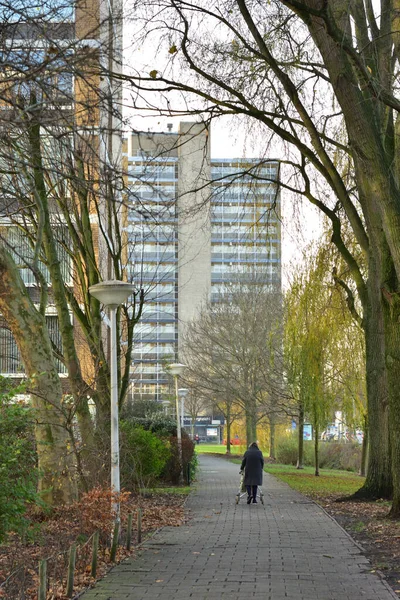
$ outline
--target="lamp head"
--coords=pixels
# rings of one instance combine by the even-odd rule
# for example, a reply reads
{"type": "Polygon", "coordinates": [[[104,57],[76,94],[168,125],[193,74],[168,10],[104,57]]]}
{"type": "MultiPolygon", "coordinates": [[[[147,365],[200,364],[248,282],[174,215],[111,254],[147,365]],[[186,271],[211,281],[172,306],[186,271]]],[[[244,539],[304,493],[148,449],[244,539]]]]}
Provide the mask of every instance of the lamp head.
{"type": "Polygon", "coordinates": [[[105,306],[115,309],[126,301],[130,294],[135,291],[135,286],[126,282],[118,280],[107,280],[109,281],[104,281],[89,287],[89,293],[105,306]]]}
{"type": "Polygon", "coordinates": [[[167,369],[170,374],[174,376],[181,376],[184,371],[186,367],[187,366],[181,363],[173,363],[169,365],[167,369]]]}

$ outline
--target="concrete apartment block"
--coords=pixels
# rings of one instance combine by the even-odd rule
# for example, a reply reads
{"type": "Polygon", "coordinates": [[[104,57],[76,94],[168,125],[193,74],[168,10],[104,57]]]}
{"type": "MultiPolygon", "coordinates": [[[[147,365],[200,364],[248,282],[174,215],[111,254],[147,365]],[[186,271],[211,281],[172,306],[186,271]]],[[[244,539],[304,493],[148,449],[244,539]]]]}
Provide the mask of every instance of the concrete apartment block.
{"type": "Polygon", "coordinates": [[[182,351],[182,338],[186,324],[196,317],[206,300],[216,301],[228,283],[242,281],[258,272],[275,287],[281,284],[281,260],[279,215],[280,205],[278,181],[280,164],[275,160],[211,159],[209,130],[201,123],[181,122],[178,132],[140,132],[131,135],[127,141],[125,161],[128,196],[126,220],[127,256],[127,275],[145,291],[146,303],[140,323],[136,325],[131,399],[150,399],[162,402],[168,394],[170,381],[165,371],[165,363],[185,360],[182,351]]]}
{"type": "Polygon", "coordinates": [[[183,357],[181,345],[186,324],[196,318],[202,304],[210,299],[211,285],[211,244],[210,199],[211,193],[210,146],[209,131],[201,124],[190,122],[184,122],[180,124],[178,135],[180,140],[178,151],[178,189],[177,206],[178,228],[178,355],[183,357]]]}

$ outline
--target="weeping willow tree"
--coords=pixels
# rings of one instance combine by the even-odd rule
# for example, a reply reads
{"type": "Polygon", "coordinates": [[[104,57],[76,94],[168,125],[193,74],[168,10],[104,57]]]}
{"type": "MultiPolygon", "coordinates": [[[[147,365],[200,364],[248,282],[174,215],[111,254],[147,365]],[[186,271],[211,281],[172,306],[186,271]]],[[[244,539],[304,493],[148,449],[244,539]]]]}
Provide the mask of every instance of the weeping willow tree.
{"type": "Polygon", "coordinates": [[[303,426],[305,417],[314,427],[315,475],[319,475],[319,440],[321,432],[332,419],[336,410],[342,411],[345,416],[346,423],[354,428],[364,422],[365,410],[365,360],[362,329],[352,316],[345,303],[341,287],[337,285],[338,276],[332,277],[329,268],[334,258],[328,244],[324,244],[309,252],[311,257],[302,270],[297,272],[285,299],[285,318],[284,347],[287,381],[298,404],[299,426],[299,446],[298,469],[303,467],[303,426]]]}

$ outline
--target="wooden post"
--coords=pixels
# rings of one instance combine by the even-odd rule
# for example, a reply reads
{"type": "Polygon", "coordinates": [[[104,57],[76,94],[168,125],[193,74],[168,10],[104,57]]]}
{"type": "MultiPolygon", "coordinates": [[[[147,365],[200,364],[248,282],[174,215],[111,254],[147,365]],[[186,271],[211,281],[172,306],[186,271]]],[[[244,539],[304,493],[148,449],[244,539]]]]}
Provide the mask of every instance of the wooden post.
{"type": "Polygon", "coordinates": [[[38,600],[46,600],[47,592],[47,563],[46,559],[39,561],[39,581],[38,600]]]}
{"type": "Polygon", "coordinates": [[[75,569],[76,555],[76,551],[77,547],[75,543],[70,547],[69,558],[68,571],[67,580],[66,595],[69,599],[73,596],[74,576],[75,569]]]}
{"type": "Polygon", "coordinates": [[[137,542],[138,544],[141,543],[142,537],[142,509],[140,508],[138,508],[137,513],[137,542]]]}
{"type": "Polygon", "coordinates": [[[99,531],[95,531],[93,538],[92,547],[92,558],[91,571],[91,575],[94,579],[96,577],[97,569],[98,554],[99,540],[99,531]]]}
{"type": "Polygon", "coordinates": [[[126,549],[129,551],[131,548],[131,542],[132,522],[132,513],[129,513],[128,515],[127,526],[127,532],[126,549]]]}
{"type": "Polygon", "coordinates": [[[110,556],[110,560],[113,562],[115,561],[118,544],[119,532],[119,528],[120,526],[119,521],[116,521],[113,534],[111,550],[110,556]]]}

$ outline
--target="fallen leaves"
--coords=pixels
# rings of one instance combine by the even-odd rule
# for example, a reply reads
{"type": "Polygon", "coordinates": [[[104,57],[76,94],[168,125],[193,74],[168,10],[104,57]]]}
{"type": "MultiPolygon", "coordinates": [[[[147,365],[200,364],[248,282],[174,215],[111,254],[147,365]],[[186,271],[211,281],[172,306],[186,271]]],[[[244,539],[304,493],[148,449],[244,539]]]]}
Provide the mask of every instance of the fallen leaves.
{"type": "MultiPolygon", "coordinates": [[[[0,598],[10,599],[23,597],[27,600],[37,599],[38,587],[38,561],[49,557],[47,570],[49,582],[48,600],[60,600],[65,598],[68,551],[71,544],[77,541],[78,545],[74,589],[75,594],[92,585],[95,581],[91,576],[92,535],[97,528],[100,532],[100,541],[97,571],[97,579],[101,578],[110,567],[108,546],[111,528],[110,510],[111,498],[109,490],[95,489],[86,499],[86,504],[78,503],[55,510],[51,518],[41,514],[31,514],[34,524],[30,541],[26,542],[13,533],[8,537],[7,544],[0,546],[0,598]]],[[[155,494],[144,497],[125,494],[121,496],[122,544],[125,540],[127,517],[129,513],[136,513],[138,507],[142,508],[142,534],[144,535],[165,526],[178,526],[184,523],[183,496],[171,494],[155,494]]],[[[130,553],[121,544],[118,549],[116,562],[119,562],[129,555],[135,553],[135,547],[130,553]]],[[[134,518],[132,540],[134,545],[136,527],[134,518]]]]}
{"type": "Polygon", "coordinates": [[[371,573],[381,572],[394,591],[399,594],[400,572],[400,522],[387,517],[389,510],[389,503],[382,500],[374,502],[345,502],[335,503],[336,496],[332,494],[319,497],[313,493],[313,499],[320,503],[329,514],[335,518],[338,522],[363,548],[364,552],[371,564],[371,573]]]}

